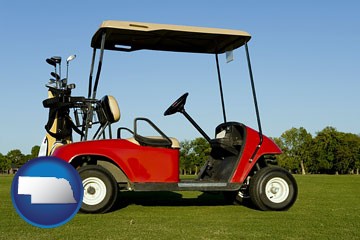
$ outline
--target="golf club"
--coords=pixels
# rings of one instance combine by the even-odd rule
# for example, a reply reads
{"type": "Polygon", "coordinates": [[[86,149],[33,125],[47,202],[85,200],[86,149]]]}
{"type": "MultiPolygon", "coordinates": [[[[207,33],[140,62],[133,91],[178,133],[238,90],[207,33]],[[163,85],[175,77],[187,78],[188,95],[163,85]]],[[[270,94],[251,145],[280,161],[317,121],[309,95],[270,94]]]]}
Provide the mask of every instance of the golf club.
{"type": "Polygon", "coordinates": [[[60,81],[60,76],[55,72],[51,72],[51,76],[55,78],[57,82],[59,79],[60,81]]]}
{"type": "Polygon", "coordinates": [[[66,79],[68,79],[68,74],[69,62],[75,59],[76,57],[76,55],[70,55],[67,59],[66,61],[67,63],[66,75],[66,79]]]}
{"type": "Polygon", "coordinates": [[[61,62],[62,58],[59,56],[55,56],[51,57],[51,58],[55,63],[59,65],[59,77],[60,75],[59,79],[60,79],[61,75],[61,62]]]}
{"type": "Polygon", "coordinates": [[[53,66],[56,67],[56,62],[51,58],[47,58],[46,61],[48,64],[53,66]]]}

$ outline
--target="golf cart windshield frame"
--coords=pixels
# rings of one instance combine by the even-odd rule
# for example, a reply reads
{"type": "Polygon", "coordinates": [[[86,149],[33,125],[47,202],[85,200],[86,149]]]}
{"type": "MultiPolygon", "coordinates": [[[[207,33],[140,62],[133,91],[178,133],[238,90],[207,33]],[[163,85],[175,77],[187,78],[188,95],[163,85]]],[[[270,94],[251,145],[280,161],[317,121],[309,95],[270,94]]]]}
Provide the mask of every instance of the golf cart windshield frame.
{"type": "MultiPolygon", "coordinates": [[[[226,114],[222,87],[220,70],[218,58],[218,54],[234,50],[245,45],[247,59],[252,91],[259,130],[260,138],[259,147],[262,142],[262,132],[260,119],[254,82],[252,72],[247,42],[251,39],[251,35],[247,32],[235,30],[196,27],[172,25],[117,21],[104,21],[93,37],[91,43],[93,50],[93,54],[89,80],[88,98],[95,99],[102,66],[104,50],[112,50],[128,52],[140,50],[151,50],[194,53],[215,54],[219,83],[223,114],[224,122],[226,122],[226,114]],[[93,88],[93,73],[97,49],[100,49],[100,53],[97,71],[93,88]]],[[[93,111],[89,111],[90,117],[93,111]]]]}

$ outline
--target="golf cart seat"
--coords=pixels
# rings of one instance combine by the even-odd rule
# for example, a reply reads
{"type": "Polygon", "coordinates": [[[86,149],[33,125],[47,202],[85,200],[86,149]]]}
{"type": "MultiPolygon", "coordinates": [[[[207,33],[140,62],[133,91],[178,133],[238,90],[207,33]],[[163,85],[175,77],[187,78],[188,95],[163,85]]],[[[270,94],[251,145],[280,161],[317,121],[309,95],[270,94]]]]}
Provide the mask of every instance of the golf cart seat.
{"type": "Polygon", "coordinates": [[[175,138],[169,137],[164,134],[152,121],[146,118],[135,118],[134,123],[134,131],[131,130],[125,127],[122,127],[118,128],[117,133],[117,138],[121,140],[121,130],[125,130],[131,134],[134,136],[132,137],[124,139],[139,146],[162,147],[167,148],[180,149],[180,145],[179,141],[175,138]],[[143,136],[139,134],[138,133],[137,128],[138,130],[138,124],[136,124],[140,121],[145,122],[149,124],[159,135],[157,136],[143,136]]]}
{"type": "Polygon", "coordinates": [[[119,121],[121,115],[120,110],[118,104],[116,100],[113,96],[109,95],[105,95],[100,101],[100,103],[103,114],[99,114],[100,117],[99,122],[100,120],[101,124],[105,124],[106,122],[113,123],[119,121]]]}
{"type": "Polygon", "coordinates": [[[109,135],[110,139],[112,138],[111,129],[111,124],[116,122],[119,121],[120,117],[120,110],[118,106],[118,104],[116,100],[113,96],[107,95],[105,95],[101,100],[97,102],[96,111],[100,126],[93,137],[93,139],[99,139],[102,135],[105,139],[105,129],[108,128],[109,130],[109,135]]]}
{"type": "MultiPolygon", "coordinates": [[[[160,144],[161,147],[162,144],[166,144],[165,139],[160,136],[146,136],[148,137],[143,137],[142,144],[133,137],[125,139],[137,145],[144,145],[144,143],[146,142],[149,144],[145,144],[145,145],[150,146],[156,146],[160,144]]],[[[180,145],[179,141],[175,138],[171,137],[168,138],[171,140],[171,145],[170,147],[174,149],[180,149],[180,145]]]]}

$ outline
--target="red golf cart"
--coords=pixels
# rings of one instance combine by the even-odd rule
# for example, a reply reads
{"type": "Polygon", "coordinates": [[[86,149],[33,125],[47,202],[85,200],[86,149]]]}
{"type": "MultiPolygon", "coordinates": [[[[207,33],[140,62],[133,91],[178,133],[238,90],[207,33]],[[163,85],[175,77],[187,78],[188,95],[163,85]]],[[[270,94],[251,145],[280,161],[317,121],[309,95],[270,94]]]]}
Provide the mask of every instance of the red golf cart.
{"type": "MultiPolygon", "coordinates": [[[[227,200],[238,201],[247,197],[259,210],[288,210],[297,199],[297,185],[295,179],[287,170],[273,165],[276,160],[276,155],[281,154],[279,147],[262,132],[248,48],[249,34],[243,31],[209,28],[115,21],[104,21],[93,37],[91,43],[93,55],[89,81],[88,97],[73,97],[70,92],[76,85],[67,83],[67,78],[61,79],[56,67],[60,69],[61,57],[48,58],[47,62],[55,67],[54,77],[48,85],[49,97],[43,103],[45,108],[49,108],[49,119],[46,125],[47,134],[42,145],[42,154],[55,156],[67,161],[77,169],[83,181],[84,189],[84,197],[81,211],[88,213],[103,213],[110,210],[124,191],[189,191],[222,192],[227,200]],[[179,175],[179,157],[180,145],[178,140],[168,136],[148,118],[135,118],[133,129],[118,127],[117,136],[113,138],[111,128],[120,118],[119,108],[114,97],[108,95],[98,100],[96,94],[105,50],[125,52],[144,50],[198,53],[215,56],[224,121],[215,127],[215,138],[209,137],[185,110],[188,93],[183,94],[164,112],[165,116],[180,112],[195,127],[211,146],[211,152],[209,157],[196,178],[191,180],[180,180],[179,175]],[[227,122],[226,117],[218,56],[236,49],[244,46],[248,65],[249,73],[258,126],[257,131],[239,122],[227,122]],[[159,136],[142,136],[138,129],[139,124],[148,124],[159,136]],[[74,143],[72,139],[73,130],[80,135],[81,141],[74,143]],[[97,74],[93,78],[96,58],[98,62],[97,74]],[[122,138],[123,132],[131,133],[131,138],[122,138]],[[94,135],[90,136],[90,128],[97,129],[94,135]],[[74,111],[74,122],[70,115],[71,109],[74,111]]],[[[67,60],[67,64],[75,57],[71,56],[67,60]]]]}

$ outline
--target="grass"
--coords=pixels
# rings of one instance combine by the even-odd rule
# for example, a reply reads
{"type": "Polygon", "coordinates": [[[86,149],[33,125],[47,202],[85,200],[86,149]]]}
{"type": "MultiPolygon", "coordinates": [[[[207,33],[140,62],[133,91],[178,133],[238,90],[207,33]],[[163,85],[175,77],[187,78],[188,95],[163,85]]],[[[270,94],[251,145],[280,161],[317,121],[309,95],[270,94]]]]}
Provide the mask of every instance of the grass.
{"type": "Polygon", "coordinates": [[[42,229],[31,226],[19,217],[15,211],[10,198],[10,189],[12,176],[0,176],[0,239],[98,239],[217,239],[356,239],[360,239],[360,176],[352,175],[340,176],[318,175],[296,176],[299,188],[298,200],[292,208],[285,212],[264,212],[241,206],[226,205],[221,195],[213,195],[196,192],[154,193],[137,193],[131,192],[122,194],[122,204],[115,211],[101,215],[93,215],[77,214],[74,219],[59,228],[51,229],[42,229]]]}

